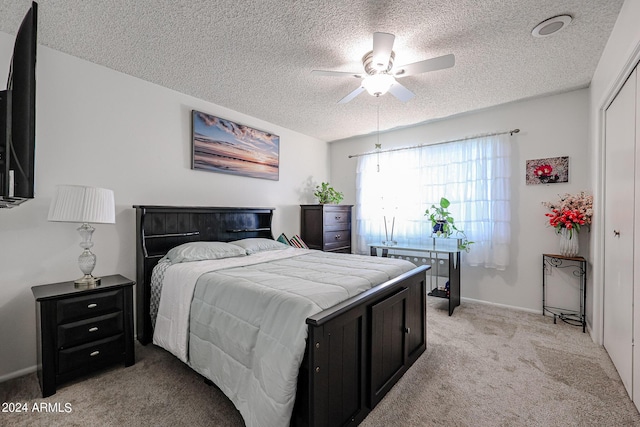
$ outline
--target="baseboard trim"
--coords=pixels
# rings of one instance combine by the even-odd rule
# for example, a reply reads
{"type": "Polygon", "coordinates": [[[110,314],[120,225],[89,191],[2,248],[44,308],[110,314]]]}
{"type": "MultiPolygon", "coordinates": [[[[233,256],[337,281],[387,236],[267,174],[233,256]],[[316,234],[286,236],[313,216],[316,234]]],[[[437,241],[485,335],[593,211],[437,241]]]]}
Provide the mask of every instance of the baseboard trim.
{"type": "MultiPolygon", "coordinates": [[[[542,310],[537,310],[515,306],[508,305],[502,304],[481,300],[474,299],[470,298],[461,298],[461,301],[464,301],[476,303],[488,305],[509,309],[540,315],[542,315],[542,310]]],[[[586,325],[586,333],[588,333],[594,343],[598,343],[594,338],[593,331],[589,322],[587,320],[586,325]]]]}
{"type": "Polygon", "coordinates": [[[483,304],[509,309],[542,315],[542,310],[536,310],[522,307],[503,304],[491,302],[490,301],[480,300],[470,298],[462,297],[460,301],[464,301],[476,303],[483,304]]]}
{"type": "Polygon", "coordinates": [[[36,372],[37,368],[37,365],[32,365],[34,366],[29,367],[16,371],[0,376],[0,383],[2,383],[10,380],[16,378],[36,372]]]}

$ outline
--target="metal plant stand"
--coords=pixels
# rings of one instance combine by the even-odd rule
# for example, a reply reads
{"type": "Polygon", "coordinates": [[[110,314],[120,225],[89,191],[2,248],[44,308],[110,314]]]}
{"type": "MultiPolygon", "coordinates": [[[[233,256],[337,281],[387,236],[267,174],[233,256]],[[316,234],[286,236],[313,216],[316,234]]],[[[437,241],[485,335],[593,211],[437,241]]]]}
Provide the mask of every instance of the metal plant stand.
{"type": "Polygon", "coordinates": [[[553,315],[555,325],[557,318],[569,324],[577,326],[582,326],[583,332],[586,332],[586,320],[585,316],[587,263],[584,257],[569,257],[553,254],[543,254],[542,258],[543,276],[542,282],[543,290],[543,316],[547,313],[553,315]],[[552,268],[571,268],[574,276],[578,278],[580,287],[579,294],[579,310],[566,309],[547,305],[547,276],[550,272],[552,268]]]}

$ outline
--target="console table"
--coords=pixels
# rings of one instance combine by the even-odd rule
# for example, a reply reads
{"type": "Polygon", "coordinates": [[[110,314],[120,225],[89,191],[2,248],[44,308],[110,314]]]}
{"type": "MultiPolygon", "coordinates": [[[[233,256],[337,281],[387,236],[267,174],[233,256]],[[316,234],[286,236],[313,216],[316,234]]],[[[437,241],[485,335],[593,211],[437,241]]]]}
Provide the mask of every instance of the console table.
{"type": "Polygon", "coordinates": [[[584,257],[567,257],[562,255],[550,254],[543,254],[542,257],[543,276],[542,280],[543,294],[542,302],[543,306],[543,315],[550,313],[554,319],[555,325],[557,317],[566,323],[578,326],[582,325],[583,333],[586,332],[586,317],[585,319],[587,263],[584,257]],[[567,268],[572,269],[572,274],[578,278],[580,287],[579,294],[579,309],[575,310],[551,306],[547,304],[547,276],[551,271],[552,268],[562,269],[567,268]]]}
{"type": "Polygon", "coordinates": [[[458,249],[459,239],[432,237],[432,244],[426,245],[401,245],[369,244],[371,256],[378,256],[405,259],[417,265],[431,265],[428,296],[433,296],[448,299],[448,310],[450,317],[455,308],[460,305],[460,250],[458,249]],[[448,284],[443,286],[445,279],[448,284]]]}

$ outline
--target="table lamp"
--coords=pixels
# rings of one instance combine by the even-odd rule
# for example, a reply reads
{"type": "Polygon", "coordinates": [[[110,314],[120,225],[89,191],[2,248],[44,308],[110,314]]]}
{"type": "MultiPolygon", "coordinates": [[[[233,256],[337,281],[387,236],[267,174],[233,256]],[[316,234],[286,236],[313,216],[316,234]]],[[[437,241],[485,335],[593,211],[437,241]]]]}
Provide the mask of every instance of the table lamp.
{"type": "Polygon", "coordinates": [[[73,222],[83,224],[77,229],[83,239],[80,245],[84,250],[78,259],[79,267],[85,276],[74,281],[76,287],[95,287],[100,285],[100,278],[95,277],[91,274],[95,266],[96,256],[89,250],[93,246],[92,235],[95,229],[89,223],[102,223],[115,224],[115,209],[114,194],[112,190],[102,188],[73,185],[58,185],[49,210],[48,220],[58,222],[73,222]]]}

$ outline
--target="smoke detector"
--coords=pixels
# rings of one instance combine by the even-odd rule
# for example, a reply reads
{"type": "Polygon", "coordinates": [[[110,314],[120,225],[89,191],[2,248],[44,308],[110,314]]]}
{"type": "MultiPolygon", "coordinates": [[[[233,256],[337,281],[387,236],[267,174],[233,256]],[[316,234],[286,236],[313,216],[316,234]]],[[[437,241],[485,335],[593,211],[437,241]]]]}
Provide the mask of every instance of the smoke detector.
{"type": "Polygon", "coordinates": [[[562,29],[566,26],[572,21],[572,17],[569,15],[560,15],[548,19],[538,24],[532,31],[532,35],[539,38],[546,37],[556,33],[562,29]]]}

